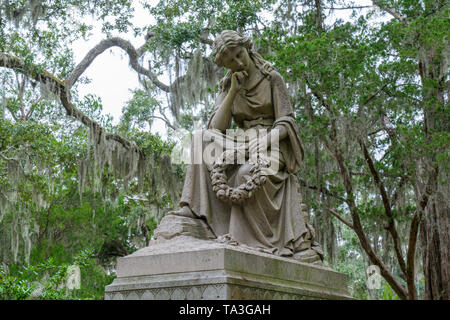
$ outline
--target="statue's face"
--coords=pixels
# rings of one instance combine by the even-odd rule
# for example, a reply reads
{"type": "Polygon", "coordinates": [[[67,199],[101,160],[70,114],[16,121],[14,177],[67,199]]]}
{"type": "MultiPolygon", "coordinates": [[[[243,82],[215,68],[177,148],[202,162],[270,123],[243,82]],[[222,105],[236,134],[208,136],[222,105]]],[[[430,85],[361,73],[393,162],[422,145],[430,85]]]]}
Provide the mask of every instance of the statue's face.
{"type": "Polygon", "coordinates": [[[252,62],[247,50],[245,47],[239,46],[240,47],[229,48],[224,51],[222,55],[221,59],[223,66],[229,69],[233,72],[244,71],[249,71],[249,67],[252,62]]]}

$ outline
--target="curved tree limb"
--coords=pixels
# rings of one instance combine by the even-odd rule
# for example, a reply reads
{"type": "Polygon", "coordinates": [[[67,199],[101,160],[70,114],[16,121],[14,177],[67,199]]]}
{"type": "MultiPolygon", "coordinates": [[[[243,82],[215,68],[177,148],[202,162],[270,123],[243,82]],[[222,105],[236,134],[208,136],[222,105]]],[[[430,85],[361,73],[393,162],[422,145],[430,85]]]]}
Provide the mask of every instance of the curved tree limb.
{"type": "MultiPolygon", "coordinates": [[[[155,73],[139,64],[138,59],[140,57],[145,53],[145,45],[144,45],[137,49],[128,41],[119,37],[113,37],[100,41],[97,45],[91,49],[68,77],[66,81],[68,88],[72,87],[74,84],[94,60],[97,56],[101,54],[106,50],[113,47],[118,47],[124,50],[128,54],[131,67],[138,73],[148,77],[156,87],[166,92],[170,92],[174,84],[167,85],[160,81],[155,73]]],[[[199,39],[200,42],[212,46],[213,41],[202,35],[199,39]]],[[[145,38],[150,40],[151,35],[145,38]]]]}
{"type": "Polygon", "coordinates": [[[199,38],[199,41],[204,44],[206,44],[210,46],[212,46],[214,41],[210,39],[205,35],[201,35],[199,38]]]}
{"type": "Polygon", "coordinates": [[[360,9],[371,8],[374,6],[370,6],[366,5],[364,6],[357,6],[339,7],[325,7],[322,9],[333,10],[349,10],[360,9]]]}
{"type": "MultiPolygon", "coordinates": [[[[70,100],[70,87],[67,86],[65,81],[60,80],[55,76],[44,70],[41,70],[37,65],[26,63],[23,59],[1,52],[0,53],[0,67],[4,67],[15,70],[36,81],[49,85],[50,91],[60,98],[62,104],[68,115],[74,117],[85,125],[91,128],[95,128],[99,130],[106,130],[100,126],[97,122],[91,119],[73,105],[70,100]]],[[[106,139],[114,140],[121,144],[125,148],[129,150],[136,150],[141,154],[141,150],[133,143],[124,138],[119,135],[105,132],[106,139]]]]}
{"type": "Polygon", "coordinates": [[[307,181],[301,178],[298,178],[299,182],[301,186],[306,187],[313,190],[316,190],[322,193],[335,198],[343,202],[346,202],[347,200],[336,194],[330,191],[330,190],[323,186],[319,186],[309,184],[307,181]]]}
{"type": "Polygon", "coordinates": [[[352,229],[354,229],[354,228],[353,224],[346,220],[334,210],[330,208],[327,208],[329,212],[342,222],[346,225],[352,229]]]}
{"type": "Polygon", "coordinates": [[[131,67],[137,72],[148,77],[157,87],[166,92],[170,92],[170,86],[162,83],[152,71],[143,67],[138,62],[138,58],[144,53],[143,47],[136,50],[132,44],[128,41],[118,37],[115,37],[103,40],[90,50],[69,76],[66,81],[69,89],[76,82],[81,75],[89,66],[95,58],[106,50],[112,47],[118,47],[124,50],[128,54],[131,67]]]}
{"type": "Polygon", "coordinates": [[[380,0],[372,0],[373,4],[377,6],[382,10],[390,14],[395,18],[399,20],[402,24],[406,26],[407,24],[405,20],[407,19],[403,16],[393,8],[390,8],[382,4],[380,0]]]}

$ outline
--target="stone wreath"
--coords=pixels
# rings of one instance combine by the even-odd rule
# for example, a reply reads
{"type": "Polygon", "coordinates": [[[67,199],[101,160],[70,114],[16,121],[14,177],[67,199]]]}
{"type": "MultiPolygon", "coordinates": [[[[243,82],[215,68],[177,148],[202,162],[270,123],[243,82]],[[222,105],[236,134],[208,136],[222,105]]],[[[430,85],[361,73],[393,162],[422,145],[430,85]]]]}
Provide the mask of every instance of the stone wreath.
{"type": "Polygon", "coordinates": [[[270,163],[268,160],[258,156],[256,160],[249,171],[250,175],[245,175],[244,178],[246,182],[234,188],[228,185],[228,178],[226,174],[226,170],[229,166],[234,164],[234,159],[237,159],[238,150],[225,150],[214,162],[210,174],[213,191],[220,200],[225,201],[229,201],[235,204],[241,204],[246,200],[252,197],[255,191],[261,187],[265,183],[267,178],[266,175],[262,174],[262,169],[269,167],[270,163]]]}

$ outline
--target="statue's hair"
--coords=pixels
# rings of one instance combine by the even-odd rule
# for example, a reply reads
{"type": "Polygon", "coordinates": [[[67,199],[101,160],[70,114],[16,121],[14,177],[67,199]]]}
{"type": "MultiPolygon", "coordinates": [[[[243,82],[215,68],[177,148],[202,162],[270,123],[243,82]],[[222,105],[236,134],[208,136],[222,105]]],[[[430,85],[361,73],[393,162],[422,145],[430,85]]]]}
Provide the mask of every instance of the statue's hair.
{"type": "MultiPolygon", "coordinates": [[[[229,49],[241,46],[247,49],[249,55],[258,70],[265,76],[270,79],[270,73],[274,68],[271,63],[263,59],[263,58],[260,54],[253,50],[253,44],[252,40],[248,37],[242,35],[235,31],[229,30],[224,30],[215,39],[213,44],[212,55],[214,58],[214,62],[219,66],[223,66],[222,61],[223,55],[226,49],[229,49]]],[[[225,76],[220,85],[220,90],[224,91],[228,88],[231,83],[231,77],[232,73],[230,69],[225,76]]]]}

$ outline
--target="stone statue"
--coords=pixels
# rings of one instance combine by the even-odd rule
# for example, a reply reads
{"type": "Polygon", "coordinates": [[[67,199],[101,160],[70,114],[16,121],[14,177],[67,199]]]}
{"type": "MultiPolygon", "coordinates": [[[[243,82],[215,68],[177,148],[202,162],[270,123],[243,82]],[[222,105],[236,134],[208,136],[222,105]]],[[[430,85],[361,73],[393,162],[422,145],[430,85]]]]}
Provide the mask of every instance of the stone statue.
{"type": "MultiPolygon", "coordinates": [[[[323,253],[318,243],[314,241],[314,231],[308,222],[308,215],[302,208],[297,177],[294,175],[299,169],[303,159],[303,149],[287,89],[282,77],[271,64],[254,51],[251,39],[233,31],[225,30],[214,41],[212,54],[217,65],[226,67],[229,71],[220,84],[220,90],[202,142],[202,152],[209,145],[223,141],[236,143],[238,135],[231,135],[226,131],[232,127],[232,120],[239,129],[245,143],[243,147],[215,155],[213,162],[194,163],[188,166],[179,210],[170,212],[166,217],[173,222],[176,217],[182,217],[185,224],[198,227],[200,222],[208,229],[196,234],[198,238],[211,239],[285,257],[291,257],[300,261],[321,264],[323,257],[323,253]],[[238,162],[232,157],[242,155],[242,161],[238,162]],[[257,132],[257,139],[249,133],[250,131],[257,132]],[[234,159],[232,163],[226,162],[230,157],[234,159]]],[[[175,231],[163,223],[155,233],[155,238],[171,238],[178,232],[188,235],[189,231],[175,231]]]]}
{"type": "Polygon", "coordinates": [[[296,174],[303,159],[303,150],[286,86],[280,74],[252,48],[251,40],[233,31],[223,31],[215,40],[212,53],[216,64],[230,69],[221,83],[214,110],[209,120],[207,129],[196,133],[191,144],[191,162],[188,166],[179,210],[170,212],[163,217],[148,246],[117,260],[117,277],[105,289],[105,299],[120,300],[210,299],[214,300],[271,299],[351,299],[347,289],[347,277],[323,264],[323,253],[318,243],[314,241],[314,229],[309,225],[307,212],[302,206],[296,174]],[[238,130],[229,130],[237,126],[238,130]]]}

